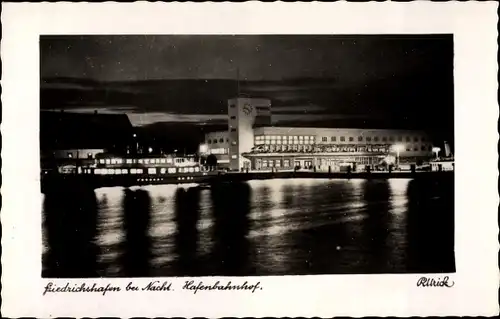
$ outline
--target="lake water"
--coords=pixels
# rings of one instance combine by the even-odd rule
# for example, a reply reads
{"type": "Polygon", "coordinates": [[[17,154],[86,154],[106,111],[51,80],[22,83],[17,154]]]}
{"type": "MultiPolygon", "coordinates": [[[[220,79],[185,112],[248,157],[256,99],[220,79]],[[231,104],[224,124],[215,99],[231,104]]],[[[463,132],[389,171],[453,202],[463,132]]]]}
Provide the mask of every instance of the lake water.
{"type": "Polygon", "coordinates": [[[454,272],[454,184],[452,178],[438,180],[422,179],[357,180],[297,179],[258,180],[241,183],[223,183],[206,187],[199,185],[154,185],[127,189],[120,187],[92,189],[78,188],[63,188],[44,194],[43,261],[43,277],[111,277],[172,276],[345,274],[454,272]]]}

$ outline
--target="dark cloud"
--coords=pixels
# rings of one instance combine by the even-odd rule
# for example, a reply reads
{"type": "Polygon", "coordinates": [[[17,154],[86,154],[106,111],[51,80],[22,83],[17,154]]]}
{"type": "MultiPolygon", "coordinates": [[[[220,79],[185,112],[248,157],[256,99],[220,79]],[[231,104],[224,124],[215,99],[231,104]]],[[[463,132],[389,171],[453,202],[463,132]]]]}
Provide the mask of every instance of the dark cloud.
{"type": "Polygon", "coordinates": [[[279,124],[308,125],[318,121],[322,126],[337,125],[336,120],[385,118],[387,122],[427,128],[435,131],[453,133],[453,39],[451,35],[360,36],[294,35],[155,36],[90,36],[42,36],[40,41],[41,57],[41,109],[68,109],[77,112],[127,113],[135,126],[147,127],[158,122],[160,126],[166,123],[216,124],[223,123],[227,110],[227,100],[240,92],[256,97],[271,98],[275,122],[279,124]],[[240,82],[236,81],[238,68],[240,82]]]}

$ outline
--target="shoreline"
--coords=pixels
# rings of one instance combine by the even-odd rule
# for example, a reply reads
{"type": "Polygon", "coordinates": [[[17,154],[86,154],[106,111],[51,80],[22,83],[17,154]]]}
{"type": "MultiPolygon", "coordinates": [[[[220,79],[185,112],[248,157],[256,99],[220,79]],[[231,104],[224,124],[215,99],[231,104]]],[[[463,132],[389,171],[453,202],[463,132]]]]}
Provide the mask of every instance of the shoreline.
{"type": "Polygon", "coordinates": [[[219,174],[215,173],[205,174],[201,173],[197,174],[176,175],[172,176],[166,175],[109,175],[105,176],[101,175],[66,175],[60,174],[48,176],[44,176],[41,180],[41,189],[43,194],[46,190],[55,190],[61,187],[69,187],[86,188],[90,187],[94,189],[102,187],[127,187],[151,185],[186,184],[190,183],[200,184],[235,183],[253,180],[282,179],[363,179],[369,180],[374,179],[427,179],[454,178],[454,171],[434,172],[366,172],[354,172],[350,173],[342,172],[294,172],[289,171],[285,172],[233,172],[219,174]]]}

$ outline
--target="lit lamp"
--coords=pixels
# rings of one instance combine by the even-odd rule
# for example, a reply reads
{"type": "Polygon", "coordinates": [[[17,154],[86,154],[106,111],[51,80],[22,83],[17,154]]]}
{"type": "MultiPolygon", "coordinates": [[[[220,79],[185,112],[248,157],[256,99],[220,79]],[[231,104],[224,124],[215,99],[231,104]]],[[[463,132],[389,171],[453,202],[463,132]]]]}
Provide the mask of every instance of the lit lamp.
{"type": "Polygon", "coordinates": [[[148,150],[150,154],[151,152],[152,154],[153,150],[150,146],[148,150]]]}
{"type": "Polygon", "coordinates": [[[208,150],[208,148],[207,144],[201,144],[199,147],[199,153],[202,154],[206,154],[208,150]]]}
{"type": "Polygon", "coordinates": [[[438,156],[438,155],[441,150],[441,148],[439,147],[433,147],[432,150],[434,154],[435,152],[435,157],[437,160],[438,156]]]}
{"type": "Polygon", "coordinates": [[[394,152],[395,151],[396,153],[396,166],[399,166],[400,158],[400,152],[404,150],[404,145],[400,144],[396,144],[392,146],[394,152]]]}

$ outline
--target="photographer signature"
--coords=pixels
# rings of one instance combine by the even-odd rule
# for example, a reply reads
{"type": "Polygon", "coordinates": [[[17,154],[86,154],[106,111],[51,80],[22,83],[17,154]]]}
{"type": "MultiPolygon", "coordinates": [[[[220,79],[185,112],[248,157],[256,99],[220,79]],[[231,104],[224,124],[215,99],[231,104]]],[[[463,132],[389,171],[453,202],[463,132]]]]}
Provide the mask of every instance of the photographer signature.
{"type": "Polygon", "coordinates": [[[427,277],[421,277],[417,282],[417,287],[445,287],[450,288],[454,286],[454,281],[450,281],[449,277],[447,276],[446,276],[442,278],[436,278],[438,279],[427,277]]]}

